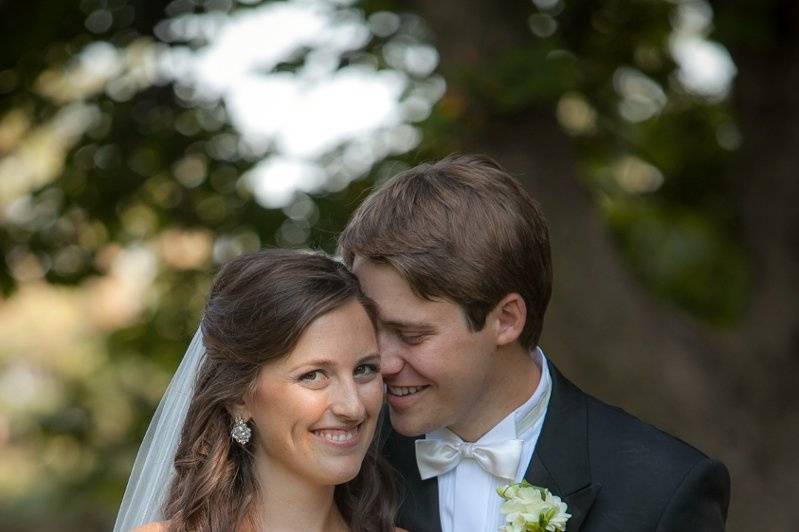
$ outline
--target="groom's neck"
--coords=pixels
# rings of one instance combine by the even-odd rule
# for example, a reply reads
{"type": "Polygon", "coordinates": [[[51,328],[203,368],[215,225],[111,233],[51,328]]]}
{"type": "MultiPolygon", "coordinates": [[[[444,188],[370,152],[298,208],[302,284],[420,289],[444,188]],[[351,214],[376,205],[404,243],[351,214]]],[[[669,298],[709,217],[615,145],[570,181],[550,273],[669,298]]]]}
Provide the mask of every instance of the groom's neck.
{"type": "Polygon", "coordinates": [[[542,372],[527,350],[517,343],[497,349],[495,360],[484,385],[479,391],[475,403],[475,408],[470,410],[471,414],[462,421],[447,427],[466,442],[475,442],[493,428],[508,415],[526,402],[532,395],[538,386],[542,372]]]}

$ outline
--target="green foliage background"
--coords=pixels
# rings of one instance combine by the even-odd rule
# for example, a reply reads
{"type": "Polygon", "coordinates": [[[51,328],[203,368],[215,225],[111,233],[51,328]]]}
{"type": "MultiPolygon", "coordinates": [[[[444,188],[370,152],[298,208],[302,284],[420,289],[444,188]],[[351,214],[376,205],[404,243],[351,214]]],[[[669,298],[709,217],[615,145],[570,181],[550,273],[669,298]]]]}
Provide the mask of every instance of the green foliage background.
{"type": "MultiPolygon", "coordinates": [[[[680,1],[545,2],[490,5],[500,21],[516,17],[531,28],[525,41],[513,41],[489,62],[470,64],[472,52],[437,32],[435,11],[469,9],[456,2],[399,2],[367,0],[354,6],[366,15],[386,10],[403,14],[402,32],[440,48],[447,93],[421,124],[422,143],[412,151],[382,160],[341,191],[315,194],[305,238],[288,243],[280,229],[293,223],[287,210],[262,208],[238,179],[256,162],[253,158],[215,156],[214,139],[236,137],[223,105],[191,106],[172,85],[148,85],[121,102],[99,89],[84,99],[100,108],[102,119],[52,155],[58,162],[51,178],[28,188],[10,216],[14,197],[0,194],[0,289],[0,502],[0,530],[104,530],[113,520],[135,452],[151,414],[197,323],[211,276],[220,260],[261,246],[292,245],[334,251],[335,238],[354,207],[376,182],[412,164],[489,143],[488,131],[520,129],[541,113],[556,118],[575,148],[569,161],[626,267],[658,306],[670,308],[722,336],[739,327],[753,298],[755,267],[742,235],[743,216],[736,199],[741,192],[729,177],[748,123],[735,113],[735,91],[712,98],[692,93],[674,79],[677,67],[669,46],[680,1]],[[98,280],[110,276],[119,253],[143,247],[156,250],[155,274],[129,317],[100,326],[88,325],[98,280]],[[649,118],[631,121],[620,113],[619,71],[628,68],[661,88],[663,100],[649,118]],[[174,235],[190,236],[205,253],[187,266],[164,260],[174,235]],[[205,178],[188,185],[176,178],[176,165],[186,160],[201,161],[205,178]],[[37,399],[25,405],[12,400],[16,393],[37,399]]],[[[76,54],[95,39],[123,49],[157,41],[152,30],[164,17],[190,12],[247,10],[251,3],[179,0],[170,3],[118,0],[4,2],[0,0],[0,163],[18,155],[19,146],[65,109],[63,76],[76,54]],[[87,31],[86,18],[98,11],[109,11],[114,22],[102,32],[87,31]]],[[[779,2],[751,2],[717,9],[710,34],[735,53],[745,43],[749,55],[785,45],[775,12],[792,11],[779,2]]],[[[385,38],[374,36],[363,51],[385,68],[385,38]]],[[[755,518],[755,511],[741,510],[729,528],[740,529],[755,518]]],[[[516,142],[546,145],[546,130],[516,142]]],[[[489,29],[474,27],[475,42],[491,39],[489,29]]],[[[301,57],[278,68],[291,72],[304,62],[301,57]]]]}

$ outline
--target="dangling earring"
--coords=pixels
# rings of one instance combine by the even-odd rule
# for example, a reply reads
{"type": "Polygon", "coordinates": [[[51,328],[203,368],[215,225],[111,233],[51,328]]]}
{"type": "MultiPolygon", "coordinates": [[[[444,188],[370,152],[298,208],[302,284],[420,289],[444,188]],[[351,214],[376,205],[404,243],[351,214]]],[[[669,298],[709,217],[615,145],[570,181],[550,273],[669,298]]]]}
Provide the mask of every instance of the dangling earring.
{"type": "Polygon", "coordinates": [[[246,445],[250,441],[252,432],[246,421],[240,416],[235,416],[233,425],[230,433],[232,438],[241,445],[246,445]]]}

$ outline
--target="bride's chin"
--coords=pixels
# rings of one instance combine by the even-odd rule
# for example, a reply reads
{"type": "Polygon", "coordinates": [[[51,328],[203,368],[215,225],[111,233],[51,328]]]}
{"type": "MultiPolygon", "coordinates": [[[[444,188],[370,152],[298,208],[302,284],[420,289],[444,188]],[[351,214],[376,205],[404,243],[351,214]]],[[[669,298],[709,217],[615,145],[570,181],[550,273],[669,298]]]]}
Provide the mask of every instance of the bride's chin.
{"type": "Polygon", "coordinates": [[[331,485],[341,485],[351,481],[356,478],[361,468],[359,468],[353,472],[350,472],[344,475],[339,475],[331,485]]]}
{"type": "Polygon", "coordinates": [[[327,467],[322,467],[328,471],[322,472],[324,476],[323,484],[330,485],[338,485],[346,483],[357,477],[362,465],[362,460],[358,460],[357,463],[349,464],[331,464],[327,467]]]}

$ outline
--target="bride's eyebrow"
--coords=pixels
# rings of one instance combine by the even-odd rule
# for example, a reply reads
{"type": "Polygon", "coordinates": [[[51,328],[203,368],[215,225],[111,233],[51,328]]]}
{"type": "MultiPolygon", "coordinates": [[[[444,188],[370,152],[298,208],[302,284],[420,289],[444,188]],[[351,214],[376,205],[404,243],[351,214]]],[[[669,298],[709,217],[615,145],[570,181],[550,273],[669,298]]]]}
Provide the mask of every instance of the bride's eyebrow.
{"type": "MultiPolygon", "coordinates": [[[[303,369],[309,366],[327,369],[334,367],[339,363],[336,360],[328,358],[321,358],[302,362],[295,367],[295,370],[303,369]]],[[[372,361],[379,361],[380,358],[379,353],[371,353],[360,358],[356,361],[356,365],[372,361]]]]}
{"type": "Polygon", "coordinates": [[[313,359],[315,360],[304,361],[296,365],[294,369],[303,369],[309,366],[317,367],[326,369],[332,367],[336,365],[335,361],[331,359],[313,359]]]}
{"type": "Polygon", "coordinates": [[[378,362],[380,361],[380,357],[379,353],[373,353],[360,358],[356,363],[356,365],[358,365],[369,362],[378,362]]]}

